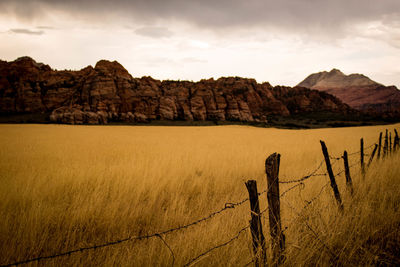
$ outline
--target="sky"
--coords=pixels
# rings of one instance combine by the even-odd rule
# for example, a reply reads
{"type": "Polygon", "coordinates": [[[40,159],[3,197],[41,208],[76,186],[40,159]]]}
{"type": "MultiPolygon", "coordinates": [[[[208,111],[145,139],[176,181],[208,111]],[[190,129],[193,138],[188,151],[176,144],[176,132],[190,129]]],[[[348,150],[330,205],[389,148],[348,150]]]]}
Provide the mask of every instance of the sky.
{"type": "Polygon", "coordinates": [[[259,82],[267,81],[274,85],[295,86],[310,74],[337,68],[346,74],[361,73],[382,84],[400,86],[400,0],[162,0],[0,0],[0,59],[10,61],[22,56],[29,56],[54,68],[79,70],[102,59],[117,60],[135,77],[150,76],[157,79],[194,80],[234,76],[254,78],[259,82]]]}

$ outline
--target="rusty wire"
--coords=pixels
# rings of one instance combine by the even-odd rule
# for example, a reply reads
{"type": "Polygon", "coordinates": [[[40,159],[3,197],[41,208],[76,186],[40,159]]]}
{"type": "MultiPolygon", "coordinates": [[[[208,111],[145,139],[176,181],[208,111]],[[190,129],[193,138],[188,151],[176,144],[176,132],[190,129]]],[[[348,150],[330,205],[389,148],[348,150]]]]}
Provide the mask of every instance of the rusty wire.
{"type": "Polygon", "coordinates": [[[283,197],[285,194],[298,187],[301,186],[302,186],[304,189],[305,185],[303,182],[299,182],[299,183],[289,188],[282,193],[281,192],[280,197],[283,197]]]}
{"type": "Polygon", "coordinates": [[[158,238],[159,236],[159,238],[168,249],[170,252],[172,257],[172,261],[171,266],[174,266],[175,261],[175,257],[174,253],[172,249],[169,245],[161,235],[157,235],[158,238]]]}
{"type": "MultiPolygon", "coordinates": [[[[157,232],[150,234],[138,236],[132,236],[120,239],[117,240],[80,248],[58,253],[51,255],[45,256],[41,256],[14,262],[8,264],[0,265],[0,267],[16,266],[33,262],[50,259],[66,256],[70,256],[72,254],[89,250],[94,250],[100,248],[112,246],[131,241],[149,239],[155,237],[159,237],[164,241],[160,236],[173,232],[188,228],[210,219],[217,215],[218,215],[229,209],[232,209],[245,203],[250,200],[247,198],[237,202],[233,202],[225,203],[224,207],[217,211],[213,212],[208,215],[190,223],[172,228],[159,232],[157,232]]],[[[267,190],[262,191],[258,194],[261,195],[268,191],[267,190]]]]}
{"type": "Polygon", "coordinates": [[[294,183],[301,182],[306,180],[312,177],[318,176],[322,176],[320,174],[316,174],[316,173],[322,166],[324,162],[324,160],[322,160],[316,169],[311,172],[311,173],[307,175],[302,177],[302,178],[290,180],[283,181],[279,181],[279,183],[283,184],[294,183]]]}
{"type": "Polygon", "coordinates": [[[250,227],[250,224],[247,225],[239,230],[236,234],[227,241],[224,242],[206,250],[188,261],[184,266],[189,266],[194,263],[199,259],[204,256],[212,252],[213,250],[224,247],[228,245],[238,239],[241,234],[250,227]]]}
{"type": "MultiPolygon", "coordinates": [[[[311,227],[307,221],[303,221],[304,224],[309,230],[317,241],[321,243],[321,244],[326,250],[329,254],[335,258],[337,258],[337,256],[329,246],[321,239],[316,231],[311,227]]],[[[299,217],[303,216],[302,211],[305,207],[299,212],[287,201],[284,200],[286,203],[298,216],[299,217]]],[[[323,186],[320,192],[320,193],[324,191],[323,190],[327,185],[327,184],[323,186]]],[[[313,201],[318,198],[315,198],[311,201],[313,201]]],[[[318,194],[318,197],[319,197],[320,194],[318,194]]]]}
{"type": "MultiPolygon", "coordinates": [[[[376,145],[375,144],[375,143],[371,145],[366,147],[363,149],[364,153],[364,156],[370,155],[366,153],[365,152],[376,145]]],[[[354,152],[348,153],[348,157],[356,155],[361,153],[361,150],[359,150],[354,152]]],[[[337,157],[333,156],[329,156],[331,160],[332,159],[335,160],[339,160],[344,157],[342,156],[337,157]]]]}
{"type": "MultiPolygon", "coordinates": [[[[205,251],[193,258],[188,261],[184,266],[189,266],[200,258],[208,254],[214,250],[228,245],[238,239],[241,234],[247,229],[250,228],[251,225],[249,224],[239,230],[236,234],[227,241],[217,245],[205,251]]],[[[267,208],[266,208],[257,215],[259,216],[264,216],[263,214],[269,209],[267,208]]]]}

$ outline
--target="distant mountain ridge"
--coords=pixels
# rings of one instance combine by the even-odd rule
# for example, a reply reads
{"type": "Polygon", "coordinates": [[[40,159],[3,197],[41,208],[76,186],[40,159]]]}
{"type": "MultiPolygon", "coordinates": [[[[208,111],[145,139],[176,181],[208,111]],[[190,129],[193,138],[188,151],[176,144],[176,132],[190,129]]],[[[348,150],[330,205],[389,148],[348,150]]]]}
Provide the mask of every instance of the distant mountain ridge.
{"type": "Polygon", "coordinates": [[[11,62],[0,61],[0,112],[4,117],[8,114],[48,114],[51,121],[57,123],[86,124],[102,124],[110,122],[148,122],[154,120],[212,121],[267,122],[267,116],[272,115],[286,116],[305,113],[312,113],[329,112],[346,115],[355,111],[332,95],[322,92],[299,87],[272,86],[268,83],[258,83],[253,79],[249,79],[237,77],[223,77],[216,80],[212,79],[202,80],[198,82],[184,81],[160,81],[149,77],[133,78],[123,66],[115,61],[100,60],[94,67],[90,66],[78,71],[54,70],[49,66],[35,61],[28,57],[23,57],[11,62]]]}
{"type": "Polygon", "coordinates": [[[333,69],[329,72],[325,71],[309,75],[308,77],[297,85],[303,87],[323,91],[333,95],[337,97],[353,108],[363,111],[376,114],[383,113],[390,116],[398,116],[400,113],[400,91],[394,86],[385,86],[372,80],[369,78],[361,74],[355,74],[345,75],[339,70],[333,69]]]}
{"type": "Polygon", "coordinates": [[[321,88],[340,87],[363,86],[380,85],[380,84],[361,74],[354,74],[346,75],[337,69],[333,69],[329,72],[325,71],[316,73],[310,75],[298,85],[303,87],[310,88],[314,88],[316,87],[321,88]]]}

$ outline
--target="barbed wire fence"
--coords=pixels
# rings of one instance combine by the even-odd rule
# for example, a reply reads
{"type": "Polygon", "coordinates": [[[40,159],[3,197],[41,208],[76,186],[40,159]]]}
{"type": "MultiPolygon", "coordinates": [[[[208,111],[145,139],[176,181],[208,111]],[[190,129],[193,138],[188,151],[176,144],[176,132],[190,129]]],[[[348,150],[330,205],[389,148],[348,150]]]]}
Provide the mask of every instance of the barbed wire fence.
{"type": "MultiPolygon", "coordinates": [[[[1,264],[0,267],[17,266],[35,262],[69,256],[73,254],[119,245],[124,243],[149,239],[156,238],[160,239],[170,252],[172,257],[172,265],[174,266],[176,259],[175,254],[170,246],[163,237],[168,234],[188,229],[197,225],[207,222],[229,210],[239,207],[255,198],[258,206],[258,197],[267,194],[268,200],[268,207],[261,211],[255,212],[252,210],[250,215],[255,216],[259,219],[267,217],[267,210],[269,213],[268,218],[275,220],[277,216],[271,213],[271,199],[278,199],[278,209],[280,206],[279,202],[283,200],[286,205],[297,215],[286,223],[290,225],[304,215],[304,211],[321,197],[330,184],[332,187],[332,176],[331,181],[324,184],[320,189],[316,195],[309,200],[306,200],[306,204],[299,210],[298,210],[284,198],[290,192],[298,188],[303,191],[308,180],[315,177],[322,177],[330,176],[329,169],[336,165],[337,168],[333,176],[336,177],[346,172],[346,167],[340,168],[337,163],[343,159],[343,156],[331,156],[327,157],[334,162],[332,163],[326,159],[321,161],[314,170],[308,174],[298,178],[279,180],[277,171],[275,176],[269,177],[267,163],[268,159],[272,156],[276,156],[275,152],[266,160],[266,169],[268,181],[268,185],[266,189],[254,195],[249,191],[249,197],[235,202],[226,202],[222,208],[189,223],[174,227],[161,231],[143,235],[133,236],[129,236],[102,243],[82,247],[54,254],[34,257],[5,264],[1,264]],[[294,184],[279,194],[279,184],[294,184]],[[320,172],[323,167],[325,162],[328,171],[320,172]],[[273,188],[278,188],[277,192],[273,192],[273,188]]],[[[218,249],[228,246],[238,240],[240,236],[250,229],[250,232],[254,231],[252,221],[242,227],[233,235],[225,241],[209,248],[188,260],[183,266],[190,266],[197,263],[200,259],[218,249]]],[[[399,141],[399,137],[396,130],[392,148],[392,141],[388,139],[388,134],[386,130],[384,146],[381,148],[381,140],[382,134],[380,134],[378,152],[377,158],[379,159],[382,151],[383,157],[387,157],[389,154],[398,150],[400,146],[399,141]]],[[[361,149],[347,154],[350,157],[361,155],[361,163],[356,161],[347,167],[351,170],[358,166],[362,169],[364,162],[363,160],[364,156],[371,156],[370,161],[372,161],[378,145],[374,143],[369,146],[364,148],[361,144],[361,149]],[[373,154],[365,153],[375,147],[373,154]]],[[[326,250],[334,259],[338,257],[329,246],[327,246],[310,224],[305,220],[301,220],[314,237],[326,250]]],[[[274,241],[277,237],[272,235],[273,231],[279,230],[281,235],[287,230],[289,226],[284,229],[273,229],[270,224],[271,234],[272,246],[278,247],[277,243],[282,242],[282,240],[274,241]]],[[[254,253],[253,259],[244,266],[257,262],[258,253],[254,253]]],[[[271,166],[279,170],[280,155],[278,154],[277,166],[271,166]]],[[[364,144],[362,138],[360,143],[364,144]]],[[[272,202],[272,206],[277,204],[272,202]]],[[[279,248],[284,250],[284,246],[279,248]]],[[[275,258],[274,261],[280,261],[275,258]]]]}

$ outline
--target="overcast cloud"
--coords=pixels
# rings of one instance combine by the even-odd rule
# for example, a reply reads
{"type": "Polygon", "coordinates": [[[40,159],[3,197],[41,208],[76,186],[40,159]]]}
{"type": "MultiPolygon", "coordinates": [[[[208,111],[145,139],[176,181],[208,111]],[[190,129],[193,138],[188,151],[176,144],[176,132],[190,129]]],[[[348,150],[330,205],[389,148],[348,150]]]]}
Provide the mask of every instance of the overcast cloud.
{"type": "Polygon", "coordinates": [[[22,19],[32,19],[55,10],[61,10],[72,14],[91,15],[102,14],[97,19],[101,21],[104,15],[128,16],[135,20],[145,22],[163,19],[173,19],[187,22],[212,29],[224,27],[272,26],[293,29],[300,29],[304,30],[321,29],[335,31],[340,28],[353,23],[385,19],[385,17],[391,17],[389,24],[394,20],[399,21],[400,1],[395,0],[278,0],[163,0],[38,0],[1,0],[2,10],[15,15],[22,19]]]}
{"type": "Polygon", "coordinates": [[[10,32],[18,34],[22,34],[35,35],[40,35],[44,34],[44,31],[41,30],[37,31],[39,30],[34,30],[18,28],[19,29],[10,29],[10,32]]]}
{"type": "Polygon", "coordinates": [[[338,68],[347,73],[363,73],[382,83],[400,85],[400,67],[398,63],[400,56],[400,0],[161,0],[0,0],[0,32],[13,33],[0,35],[0,59],[12,60],[19,56],[28,55],[58,68],[81,68],[103,58],[120,61],[134,76],[149,75],[162,79],[197,79],[233,75],[253,77],[259,81],[295,85],[312,72],[338,68]]]}
{"type": "Polygon", "coordinates": [[[146,27],[142,27],[135,30],[135,33],[139,35],[145,36],[153,38],[167,38],[172,36],[173,34],[169,29],[165,27],[160,27],[148,26],[146,27]]]}

